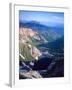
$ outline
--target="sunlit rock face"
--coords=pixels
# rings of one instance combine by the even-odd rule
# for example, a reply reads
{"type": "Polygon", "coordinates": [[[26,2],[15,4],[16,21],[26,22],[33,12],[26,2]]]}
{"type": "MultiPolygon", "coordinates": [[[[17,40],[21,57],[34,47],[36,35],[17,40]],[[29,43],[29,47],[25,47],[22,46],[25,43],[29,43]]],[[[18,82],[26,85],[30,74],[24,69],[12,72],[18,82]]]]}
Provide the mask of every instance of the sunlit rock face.
{"type": "Polygon", "coordinates": [[[23,35],[27,37],[32,37],[36,35],[38,33],[29,28],[20,28],[19,31],[20,35],[23,35]]]}
{"type": "Polygon", "coordinates": [[[37,60],[38,60],[38,57],[42,55],[40,51],[41,50],[39,50],[35,47],[31,47],[30,52],[33,57],[37,60]]]}
{"type": "MultiPolygon", "coordinates": [[[[43,54],[40,52],[40,50],[36,47],[34,45],[31,44],[32,43],[31,38],[35,39],[35,40],[40,40],[40,38],[39,38],[38,33],[29,28],[21,28],[19,29],[19,49],[20,49],[20,53],[21,53],[21,55],[24,55],[24,53],[27,53],[27,50],[31,57],[32,56],[32,60],[34,58],[34,60],[38,60],[39,57],[43,54]],[[24,49],[24,48],[26,48],[24,49]],[[26,50],[25,50],[26,49],[26,50]],[[24,50],[24,51],[23,50],[24,50]]],[[[25,56],[22,56],[25,57],[25,56]]],[[[28,55],[27,56],[28,56],[28,55]]]]}

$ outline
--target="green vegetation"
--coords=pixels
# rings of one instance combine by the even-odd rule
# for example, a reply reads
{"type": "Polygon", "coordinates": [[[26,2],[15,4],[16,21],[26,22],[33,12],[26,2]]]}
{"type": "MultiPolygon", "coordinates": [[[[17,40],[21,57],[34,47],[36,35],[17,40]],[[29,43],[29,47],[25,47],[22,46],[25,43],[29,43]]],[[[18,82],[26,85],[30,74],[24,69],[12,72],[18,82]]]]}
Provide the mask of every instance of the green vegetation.
{"type": "MultiPolygon", "coordinates": [[[[24,56],[26,61],[32,61],[34,59],[31,55],[29,51],[29,48],[27,44],[24,44],[21,48],[20,46],[21,50],[21,54],[24,56]]],[[[23,60],[21,58],[20,56],[20,60],[23,60]]]]}
{"type": "Polygon", "coordinates": [[[36,47],[37,46],[41,43],[40,42],[32,37],[31,37],[29,42],[31,45],[36,47]]]}

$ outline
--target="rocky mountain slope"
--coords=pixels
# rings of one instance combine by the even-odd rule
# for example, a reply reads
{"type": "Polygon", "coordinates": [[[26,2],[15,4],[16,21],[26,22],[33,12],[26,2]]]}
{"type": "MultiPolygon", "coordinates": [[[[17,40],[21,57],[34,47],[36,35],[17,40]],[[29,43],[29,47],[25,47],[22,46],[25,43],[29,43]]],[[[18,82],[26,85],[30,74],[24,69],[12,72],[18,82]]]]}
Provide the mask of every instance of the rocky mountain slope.
{"type": "Polygon", "coordinates": [[[32,43],[33,43],[31,39],[32,38],[39,41],[40,39],[37,32],[36,32],[29,28],[20,28],[19,31],[19,37],[20,35],[19,40],[19,44],[20,54],[24,56],[26,60],[31,60],[35,59],[38,60],[38,57],[42,55],[39,49],[36,48],[32,43]]]}

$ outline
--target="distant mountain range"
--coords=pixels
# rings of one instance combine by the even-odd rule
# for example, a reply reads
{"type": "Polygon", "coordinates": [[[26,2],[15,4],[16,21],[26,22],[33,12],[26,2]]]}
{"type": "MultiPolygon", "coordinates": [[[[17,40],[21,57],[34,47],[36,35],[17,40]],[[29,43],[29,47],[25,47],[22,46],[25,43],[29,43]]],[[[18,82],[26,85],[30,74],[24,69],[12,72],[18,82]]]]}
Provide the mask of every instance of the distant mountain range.
{"type": "Polygon", "coordinates": [[[45,25],[43,25],[39,22],[35,21],[31,21],[29,22],[25,22],[27,23],[21,22],[19,24],[20,29],[22,27],[27,28],[31,28],[32,30],[37,32],[44,38],[49,42],[50,41],[56,40],[56,39],[61,37],[63,33],[59,33],[64,30],[62,30],[63,28],[58,27],[60,28],[56,27],[49,27],[45,25]]]}

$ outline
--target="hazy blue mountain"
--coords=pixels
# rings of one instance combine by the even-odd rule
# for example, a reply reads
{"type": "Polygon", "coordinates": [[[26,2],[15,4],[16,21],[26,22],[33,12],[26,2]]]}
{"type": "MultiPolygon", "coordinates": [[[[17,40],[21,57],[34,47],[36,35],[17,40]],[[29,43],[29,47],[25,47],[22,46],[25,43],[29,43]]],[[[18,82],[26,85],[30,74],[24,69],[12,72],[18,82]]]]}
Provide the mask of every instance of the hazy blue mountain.
{"type": "Polygon", "coordinates": [[[19,27],[30,28],[35,31],[36,31],[44,38],[49,42],[50,41],[57,40],[55,39],[60,38],[63,33],[64,32],[61,32],[63,29],[64,28],[56,27],[49,27],[45,25],[43,25],[39,22],[35,21],[29,21],[31,22],[27,22],[23,23],[25,22],[20,22],[19,25],[19,27]],[[60,31],[60,30],[61,30],[61,31],[60,31]]]}

